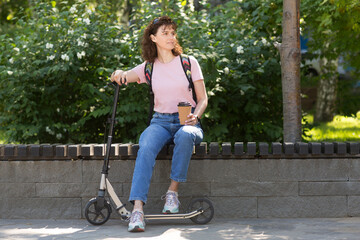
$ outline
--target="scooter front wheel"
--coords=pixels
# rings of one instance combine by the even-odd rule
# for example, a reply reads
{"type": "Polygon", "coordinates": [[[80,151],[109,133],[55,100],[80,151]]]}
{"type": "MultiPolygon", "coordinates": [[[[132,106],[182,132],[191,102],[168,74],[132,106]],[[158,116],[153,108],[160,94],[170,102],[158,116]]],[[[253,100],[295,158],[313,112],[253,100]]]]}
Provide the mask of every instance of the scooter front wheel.
{"type": "Polygon", "coordinates": [[[209,199],[203,198],[198,198],[191,201],[188,207],[188,211],[190,212],[198,210],[203,211],[201,214],[197,215],[194,217],[190,218],[194,223],[201,224],[205,224],[209,222],[210,222],[214,215],[214,208],[212,203],[209,199]]]}
{"type": "Polygon", "coordinates": [[[105,223],[110,217],[111,211],[111,207],[108,201],[104,200],[104,202],[103,206],[100,206],[98,202],[97,198],[92,198],[87,204],[85,208],[85,216],[88,222],[94,225],[101,225],[105,223]]]}

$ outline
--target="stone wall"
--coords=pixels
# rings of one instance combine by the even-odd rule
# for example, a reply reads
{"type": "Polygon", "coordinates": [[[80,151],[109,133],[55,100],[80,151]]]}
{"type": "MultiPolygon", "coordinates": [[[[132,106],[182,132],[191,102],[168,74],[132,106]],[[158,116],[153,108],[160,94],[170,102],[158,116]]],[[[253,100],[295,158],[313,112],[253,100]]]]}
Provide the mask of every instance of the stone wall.
{"type": "MultiPolygon", "coordinates": [[[[360,216],[360,143],[269,143],[238,143],[233,144],[203,143],[195,148],[188,174],[188,181],[180,185],[180,199],[184,212],[191,198],[206,196],[214,203],[215,217],[238,218],[311,217],[333,217],[360,216]]],[[[89,199],[96,196],[99,184],[103,161],[104,145],[97,144],[81,145],[0,145],[0,218],[82,218],[85,205],[89,199]]],[[[110,164],[109,179],[122,201],[127,202],[131,184],[132,173],[138,148],[138,144],[113,144],[110,164]]],[[[163,149],[159,155],[155,168],[149,193],[149,200],[145,208],[146,213],[160,213],[164,202],[159,199],[167,191],[173,146],[171,145],[163,149]]],[[[113,212],[112,217],[119,217],[113,212]]],[[[132,207],[128,204],[128,211],[132,207]]]]}

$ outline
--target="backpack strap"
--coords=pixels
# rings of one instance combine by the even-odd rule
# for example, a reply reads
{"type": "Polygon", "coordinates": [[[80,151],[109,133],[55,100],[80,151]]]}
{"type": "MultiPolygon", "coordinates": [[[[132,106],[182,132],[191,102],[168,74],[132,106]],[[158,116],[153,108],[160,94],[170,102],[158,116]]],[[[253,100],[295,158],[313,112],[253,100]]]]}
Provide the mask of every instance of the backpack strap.
{"type": "Polygon", "coordinates": [[[149,99],[150,103],[149,106],[148,121],[148,125],[150,125],[150,122],[153,114],[154,102],[154,94],[152,90],[152,81],[151,83],[152,77],[153,67],[153,63],[147,62],[146,61],[145,70],[144,68],[145,73],[145,77],[147,82],[149,86],[149,99]]]}
{"type": "MultiPolygon", "coordinates": [[[[152,76],[154,64],[149,62],[146,62],[144,72],[145,70],[145,77],[147,82],[149,86],[149,94],[150,102],[149,107],[148,124],[149,126],[153,114],[154,102],[154,94],[152,90],[152,76]]],[[[197,99],[195,90],[191,75],[191,64],[189,56],[181,53],[180,58],[181,64],[183,68],[185,74],[189,83],[189,90],[191,90],[195,103],[197,103],[197,99]]]]}
{"type": "Polygon", "coordinates": [[[193,100],[194,98],[195,103],[197,103],[197,99],[195,90],[191,75],[191,64],[189,56],[184,54],[181,54],[180,57],[181,63],[184,71],[189,83],[189,90],[192,90],[193,100]]]}

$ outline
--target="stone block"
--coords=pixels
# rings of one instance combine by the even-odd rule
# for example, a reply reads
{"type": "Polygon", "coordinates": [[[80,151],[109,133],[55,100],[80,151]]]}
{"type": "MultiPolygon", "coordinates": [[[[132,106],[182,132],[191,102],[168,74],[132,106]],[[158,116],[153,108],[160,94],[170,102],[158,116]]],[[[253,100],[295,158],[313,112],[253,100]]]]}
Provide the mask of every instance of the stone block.
{"type": "Polygon", "coordinates": [[[81,146],[79,145],[69,145],[68,147],[68,151],[67,156],[74,158],[78,158],[76,157],[80,156],[81,150],[81,146]]]}
{"type": "Polygon", "coordinates": [[[132,147],[132,156],[136,157],[137,155],[137,153],[139,149],[139,145],[137,144],[133,144],[132,147]]]}
{"type": "Polygon", "coordinates": [[[234,154],[238,156],[240,156],[244,154],[244,143],[242,142],[235,142],[234,147],[234,154]]]}
{"type": "Polygon", "coordinates": [[[273,155],[281,155],[282,153],[282,144],[279,142],[272,142],[271,146],[272,150],[273,151],[271,151],[273,155]]]}
{"type": "Polygon", "coordinates": [[[233,184],[243,180],[248,181],[258,181],[258,160],[253,159],[249,160],[226,160],[226,162],[222,161],[206,160],[191,160],[188,175],[188,181],[195,182],[218,182],[229,183],[233,184]]]}
{"type": "Polygon", "coordinates": [[[298,154],[303,155],[308,155],[309,153],[309,148],[308,143],[301,142],[297,142],[295,145],[295,149],[298,154]]]}
{"type": "Polygon", "coordinates": [[[344,142],[336,142],[334,143],[335,153],[339,155],[343,155],[347,153],[346,143],[344,142]]]}
{"type": "Polygon", "coordinates": [[[322,148],[322,152],[326,155],[329,155],[334,154],[334,144],[329,142],[322,142],[321,144],[322,148]]]}
{"type": "Polygon", "coordinates": [[[248,141],[247,146],[246,154],[252,156],[256,155],[256,143],[254,142],[249,142],[248,141]]]}
{"type": "Polygon", "coordinates": [[[219,143],[217,142],[211,142],[210,145],[209,155],[215,156],[219,155],[219,143]]]}
{"type": "Polygon", "coordinates": [[[211,196],[226,197],[247,197],[270,196],[298,196],[298,182],[251,182],[239,182],[235,184],[237,185],[226,183],[211,183],[211,196]]]}
{"type": "Polygon", "coordinates": [[[0,194],[1,192],[0,198],[31,198],[36,196],[35,189],[35,185],[32,183],[0,183],[0,194]]]}
{"type": "Polygon", "coordinates": [[[173,154],[173,153],[175,145],[174,144],[170,144],[168,147],[168,153],[171,157],[173,154]]]}
{"type": "Polygon", "coordinates": [[[0,162],[0,182],[21,183],[50,182],[48,183],[59,182],[74,183],[82,181],[81,166],[81,161],[10,161],[8,162],[0,162]]]}
{"type": "Polygon", "coordinates": [[[15,155],[15,145],[5,145],[4,148],[4,156],[7,157],[11,156],[11,157],[15,155]]]}
{"type": "Polygon", "coordinates": [[[20,157],[26,157],[28,153],[27,152],[27,146],[25,145],[17,145],[16,149],[17,151],[17,156],[20,157]]]}
{"type": "Polygon", "coordinates": [[[263,156],[269,155],[269,144],[264,142],[260,142],[259,145],[259,154],[263,156]]]}
{"type": "Polygon", "coordinates": [[[207,154],[207,143],[205,142],[201,142],[199,145],[195,145],[195,155],[198,156],[203,156],[207,154]]]}
{"type": "Polygon", "coordinates": [[[87,144],[85,145],[83,145],[81,146],[80,155],[84,157],[93,156],[94,154],[94,146],[89,144],[89,145],[87,144]]]}
{"type": "Polygon", "coordinates": [[[222,144],[222,155],[225,156],[230,156],[232,153],[231,147],[232,147],[230,142],[225,142],[223,143],[222,144]]]}
{"type": "Polygon", "coordinates": [[[353,217],[360,217],[360,196],[349,196],[348,199],[348,216],[353,217]]]}
{"type": "MultiPolygon", "coordinates": [[[[152,182],[159,183],[169,183],[170,181],[171,164],[172,162],[171,160],[161,159],[157,159],[155,165],[153,172],[152,178],[152,182]]],[[[191,162],[195,161],[191,159],[189,168],[191,168],[191,162]]]]}
{"type": "Polygon", "coordinates": [[[80,198],[0,198],[0,211],[1,213],[0,218],[15,219],[77,219],[81,218],[81,211],[82,207],[80,198]]]}
{"type": "MultiPolygon", "coordinates": [[[[101,174],[103,166],[103,160],[90,160],[88,161],[82,161],[82,172],[81,174],[83,183],[92,183],[96,182],[100,183],[101,174]]],[[[112,175],[112,172],[109,174],[112,175]]],[[[116,174],[115,171],[114,174],[116,174]]]]}
{"type": "Polygon", "coordinates": [[[104,144],[95,144],[94,147],[94,156],[96,157],[100,157],[104,156],[104,144]]]}
{"type": "Polygon", "coordinates": [[[158,155],[159,156],[164,156],[168,155],[168,145],[165,145],[160,151],[158,155]]]}
{"type": "Polygon", "coordinates": [[[53,157],[54,155],[54,149],[52,145],[47,145],[48,144],[44,145],[41,145],[41,148],[42,156],[47,157],[53,157]]]}
{"type": "Polygon", "coordinates": [[[343,196],[360,195],[360,182],[351,182],[347,181],[345,182],[300,182],[299,185],[299,195],[304,196],[343,196]]]}
{"type": "Polygon", "coordinates": [[[284,151],[285,155],[294,155],[295,151],[295,144],[291,142],[285,142],[283,143],[284,151]]]}
{"type": "Polygon", "coordinates": [[[349,177],[349,161],[342,159],[334,159],[328,158],[326,159],[273,159],[259,160],[259,180],[264,182],[291,181],[346,181],[349,177]]]}
{"type": "Polygon", "coordinates": [[[131,155],[132,145],[133,144],[120,144],[119,149],[119,155],[122,156],[129,156],[131,155]]]}
{"type": "Polygon", "coordinates": [[[360,159],[347,159],[349,160],[346,160],[350,162],[349,171],[349,180],[352,181],[358,181],[360,178],[360,159]]]}
{"type": "Polygon", "coordinates": [[[360,144],[359,142],[349,142],[345,143],[347,144],[347,152],[352,155],[354,155],[359,154],[360,144]]]}
{"type": "Polygon", "coordinates": [[[132,180],[133,172],[135,165],[135,161],[133,160],[114,160],[110,162],[109,178],[110,182],[131,182],[132,180]]]}
{"type": "Polygon", "coordinates": [[[237,218],[235,219],[244,218],[257,218],[257,197],[209,197],[214,206],[215,214],[216,218],[237,218]]]}
{"type": "Polygon", "coordinates": [[[58,157],[66,157],[67,155],[67,145],[57,145],[55,148],[55,156],[58,157]]]}
{"type": "Polygon", "coordinates": [[[28,152],[30,157],[39,157],[40,155],[40,145],[29,145],[29,149],[28,152]]]}
{"type": "MultiPolygon", "coordinates": [[[[87,197],[91,198],[97,196],[98,191],[100,182],[100,177],[99,179],[99,183],[36,183],[36,197],[47,198],[68,198],[87,197]]],[[[122,188],[121,184],[114,184],[114,189],[118,192],[116,193],[122,194],[122,188]]]]}
{"type": "Polygon", "coordinates": [[[311,142],[309,143],[310,153],[313,155],[320,155],[321,153],[321,143],[315,142],[311,142]]]}
{"type": "Polygon", "coordinates": [[[315,217],[320,218],[343,217],[347,216],[347,196],[310,196],[308,197],[258,197],[258,217],[261,218],[313,218],[315,217]]]}

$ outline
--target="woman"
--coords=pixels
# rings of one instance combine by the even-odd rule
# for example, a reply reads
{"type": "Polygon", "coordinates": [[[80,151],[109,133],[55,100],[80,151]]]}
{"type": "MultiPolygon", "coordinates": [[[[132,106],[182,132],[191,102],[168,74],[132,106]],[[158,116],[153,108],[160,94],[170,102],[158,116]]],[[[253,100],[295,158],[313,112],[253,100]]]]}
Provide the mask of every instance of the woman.
{"type": "Polygon", "coordinates": [[[163,213],[178,213],[179,209],[178,190],[179,184],[186,181],[188,168],[194,145],[200,143],[203,138],[203,132],[198,121],[206,109],[208,101],[202,73],[199,65],[195,58],[190,57],[191,69],[191,74],[197,99],[197,104],[193,98],[192,92],[189,88],[189,83],[181,63],[180,56],[182,49],[176,40],[176,25],[168,16],[163,16],[152,21],[145,30],[142,42],[142,56],[145,62],[128,71],[115,70],[110,79],[120,84],[127,84],[133,82],[146,83],[144,69],[147,62],[153,63],[153,70],[151,83],[154,94],[154,114],[150,124],[140,136],[138,152],[134,170],[129,200],[134,206],[130,219],[128,231],[133,232],[141,232],[145,230],[143,207],[147,200],[147,196],[156,157],[165,144],[173,141],[175,145],[173,154],[170,178],[171,182],[165,197],[165,202],[163,213]],[[177,106],[179,102],[190,102],[193,108],[192,113],[188,115],[184,125],[180,125],[177,106]]]}

